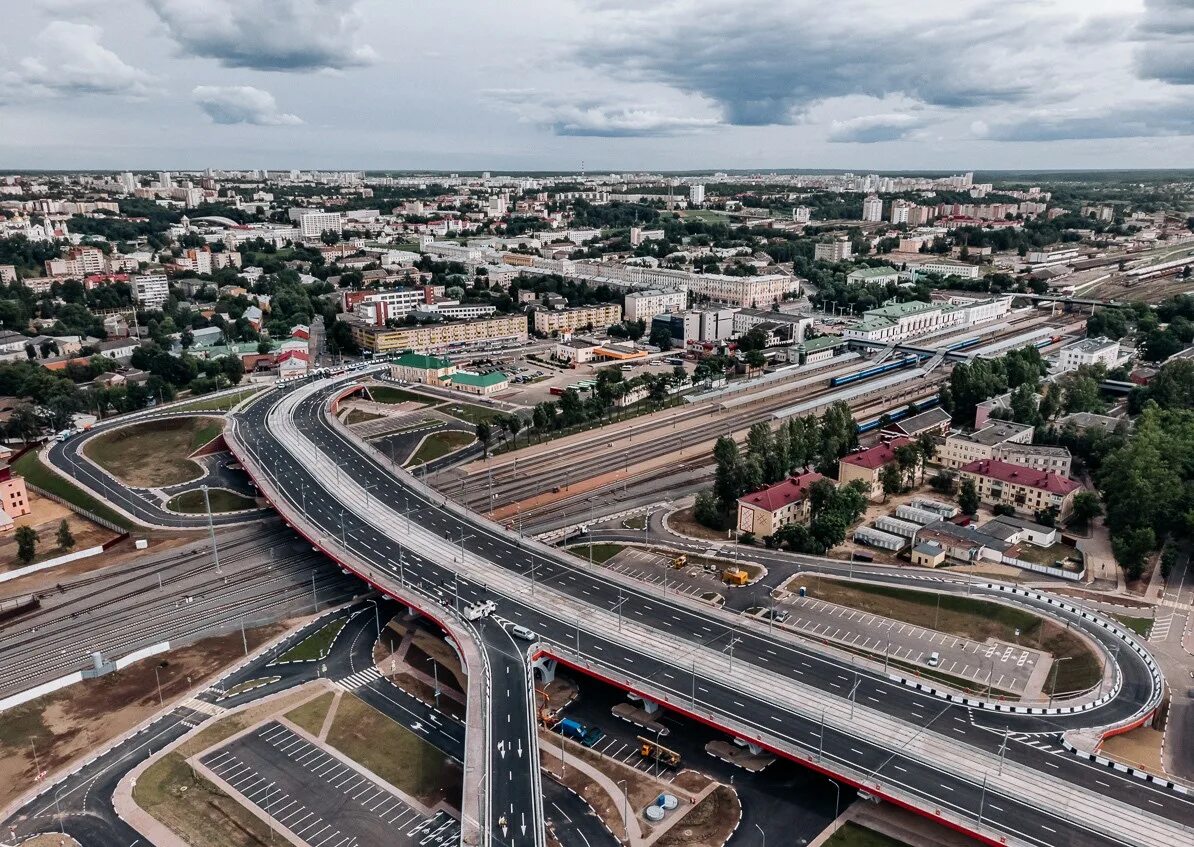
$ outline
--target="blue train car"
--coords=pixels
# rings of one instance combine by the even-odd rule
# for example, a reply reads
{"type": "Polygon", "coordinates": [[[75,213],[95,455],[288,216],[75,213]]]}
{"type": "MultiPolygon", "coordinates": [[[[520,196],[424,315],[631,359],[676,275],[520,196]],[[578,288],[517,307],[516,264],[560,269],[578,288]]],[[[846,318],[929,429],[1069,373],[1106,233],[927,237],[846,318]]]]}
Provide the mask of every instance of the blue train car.
{"type": "Polygon", "coordinates": [[[916,355],[910,355],[896,361],[876,366],[851,374],[834,377],[829,380],[829,386],[834,387],[846,385],[875,376],[907,367],[920,361],[920,357],[916,355]]]}
{"type": "MultiPolygon", "coordinates": [[[[939,395],[933,395],[911,404],[916,414],[937,405],[939,401],[939,395]]],[[[864,434],[878,429],[882,416],[858,425],[858,434],[864,434]]],[[[909,415],[909,411],[906,407],[888,413],[887,418],[892,422],[901,420],[909,415]]]]}

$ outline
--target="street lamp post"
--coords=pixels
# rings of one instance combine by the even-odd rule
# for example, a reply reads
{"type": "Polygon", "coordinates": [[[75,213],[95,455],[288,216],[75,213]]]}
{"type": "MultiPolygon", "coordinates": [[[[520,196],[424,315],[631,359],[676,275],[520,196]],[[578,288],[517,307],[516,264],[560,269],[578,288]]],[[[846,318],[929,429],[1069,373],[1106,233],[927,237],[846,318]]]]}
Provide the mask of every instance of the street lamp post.
{"type": "Polygon", "coordinates": [[[212,545],[215,569],[216,575],[222,575],[217,542],[214,530],[214,526],[210,502],[209,487],[203,484],[202,488],[204,499],[210,538],[212,545]]]}
{"type": "Polygon", "coordinates": [[[755,826],[760,833],[762,841],[761,843],[761,847],[766,847],[766,836],[765,832],[759,824],[755,822],[755,826]]]}
{"type": "Polygon", "coordinates": [[[840,816],[840,786],[836,781],[829,777],[829,780],[835,789],[835,810],[834,821],[840,816]]]}
{"type": "Polygon", "coordinates": [[[1051,709],[1056,689],[1058,668],[1061,663],[1072,659],[1074,657],[1062,657],[1054,661],[1052,672],[1052,683],[1050,689],[1050,693],[1048,705],[1051,709]]]}
{"type": "Polygon", "coordinates": [[[627,844],[631,843],[630,842],[628,804],[628,793],[627,780],[618,780],[617,785],[622,786],[623,790],[623,823],[627,844]]]}
{"type": "Polygon", "coordinates": [[[157,690],[159,697],[159,705],[163,705],[164,703],[160,682],[159,670],[157,665],[154,666],[155,679],[157,690]]]}

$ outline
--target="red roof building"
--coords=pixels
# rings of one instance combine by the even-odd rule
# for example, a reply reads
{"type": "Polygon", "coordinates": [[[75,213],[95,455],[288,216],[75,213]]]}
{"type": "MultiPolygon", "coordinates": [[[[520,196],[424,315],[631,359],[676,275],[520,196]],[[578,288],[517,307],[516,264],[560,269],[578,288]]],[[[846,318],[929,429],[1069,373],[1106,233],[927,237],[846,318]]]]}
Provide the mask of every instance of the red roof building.
{"type": "Polygon", "coordinates": [[[771,535],[781,527],[789,523],[807,518],[809,511],[808,492],[812,485],[824,478],[819,472],[808,472],[793,476],[738,499],[738,510],[737,529],[742,532],[751,532],[758,536],[771,535]]]}
{"type": "Polygon", "coordinates": [[[1071,511],[1073,495],[1082,488],[1076,481],[1054,473],[1013,464],[994,459],[970,462],[959,469],[963,479],[973,480],[978,490],[981,500],[989,505],[1005,504],[1010,505],[1018,512],[1029,514],[1056,508],[1059,519],[1065,519],[1071,511]]]}
{"type": "MultiPolygon", "coordinates": [[[[870,498],[876,499],[884,496],[881,475],[883,467],[895,461],[895,450],[901,446],[914,444],[913,440],[907,437],[897,437],[888,442],[854,453],[842,457],[839,461],[838,482],[843,485],[856,480],[862,482],[870,498]]],[[[919,477],[923,475],[923,461],[918,457],[917,465],[911,472],[910,483],[915,484],[919,477]]]]}

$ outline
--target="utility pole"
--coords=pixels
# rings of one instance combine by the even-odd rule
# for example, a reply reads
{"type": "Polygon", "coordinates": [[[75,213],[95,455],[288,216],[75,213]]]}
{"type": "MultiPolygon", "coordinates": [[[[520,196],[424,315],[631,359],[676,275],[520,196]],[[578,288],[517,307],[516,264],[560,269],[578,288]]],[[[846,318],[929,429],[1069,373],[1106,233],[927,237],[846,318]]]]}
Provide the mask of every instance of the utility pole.
{"type": "Polygon", "coordinates": [[[312,585],[313,607],[314,612],[318,612],[318,603],[316,589],[316,573],[314,569],[312,571],[312,585]]]}
{"type": "Polygon", "coordinates": [[[987,774],[984,773],[983,778],[982,787],[980,795],[980,801],[978,813],[978,824],[981,828],[985,802],[985,796],[987,784],[987,774]]]}
{"type": "Polygon", "coordinates": [[[218,546],[214,529],[214,525],[210,503],[209,490],[208,486],[202,485],[210,537],[212,545],[215,569],[216,575],[222,575],[219,557],[218,546]]]}

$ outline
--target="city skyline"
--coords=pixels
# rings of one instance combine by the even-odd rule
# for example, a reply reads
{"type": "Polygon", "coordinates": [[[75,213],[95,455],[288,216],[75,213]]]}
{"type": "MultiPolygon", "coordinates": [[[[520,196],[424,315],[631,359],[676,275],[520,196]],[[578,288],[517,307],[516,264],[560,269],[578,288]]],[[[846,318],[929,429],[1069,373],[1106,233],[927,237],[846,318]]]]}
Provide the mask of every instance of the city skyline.
{"type": "Polygon", "coordinates": [[[1179,0],[1023,3],[926,3],[909,10],[847,2],[829,15],[809,2],[723,4],[696,0],[658,4],[646,11],[615,1],[519,4],[518,14],[473,1],[415,10],[375,2],[119,0],[99,8],[77,0],[44,0],[5,11],[9,32],[0,66],[0,166],[8,169],[247,168],[557,171],[804,169],[891,171],[1189,167],[1194,117],[1194,74],[1184,56],[1194,34],[1194,10],[1179,0]]]}

